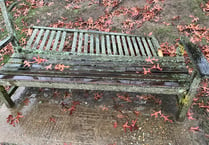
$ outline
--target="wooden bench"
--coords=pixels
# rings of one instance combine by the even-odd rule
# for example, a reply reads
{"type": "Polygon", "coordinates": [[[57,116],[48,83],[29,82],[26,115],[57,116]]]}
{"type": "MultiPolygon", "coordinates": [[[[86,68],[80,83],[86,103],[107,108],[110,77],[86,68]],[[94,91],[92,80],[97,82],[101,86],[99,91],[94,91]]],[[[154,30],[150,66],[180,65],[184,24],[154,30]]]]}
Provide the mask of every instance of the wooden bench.
{"type": "Polygon", "coordinates": [[[183,56],[173,57],[163,57],[158,55],[158,49],[160,46],[154,36],[150,37],[146,37],[117,33],[83,30],[32,26],[32,34],[24,48],[19,47],[15,35],[8,13],[3,0],[0,0],[0,5],[7,29],[10,35],[5,39],[0,42],[0,48],[4,47],[11,41],[15,49],[15,53],[11,57],[9,61],[0,69],[0,97],[9,108],[15,105],[10,97],[14,91],[6,92],[3,86],[12,86],[16,88],[19,86],[75,89],[100,90],[114,91],[133,92],[156,94],[176,95],[179,103],[179,110],[177,116],[177,120],[184,120],[187,112],[197,91],[198,86],[202,78],[209,76],[209,64],[199,49],[190,43],[181,41],[188,53],[192,58],[195,69],[191,76],[188,72],[183,56]],[[25,62],[34,62],[34,57],[46,59],[46,62],[38,63],[31,63],[31,66],[25,67],[25,62]],[[55,66],[60,65],[70,66],[60,71],[55,66]],[[46,69],[47,65],[50,70],[46,69]]]}

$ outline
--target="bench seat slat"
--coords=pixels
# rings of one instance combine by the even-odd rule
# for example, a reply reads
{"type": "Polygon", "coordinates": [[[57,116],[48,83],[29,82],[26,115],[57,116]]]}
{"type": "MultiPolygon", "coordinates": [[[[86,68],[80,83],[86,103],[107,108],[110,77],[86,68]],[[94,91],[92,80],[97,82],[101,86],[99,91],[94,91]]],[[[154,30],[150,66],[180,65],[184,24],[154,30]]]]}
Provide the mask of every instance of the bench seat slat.
{"type": "Polygon", "coordinates": [[[36,87],[40,87],[57,88],[76,89],[101,90],[114,91],[136,92],[146,93],[165,94],[178,94],[179,89],[188,89],[188,87],[173,87],[167,86],[169,87],[161,86],[157,86],[143,85],[145,86],[136,85],[129,83],[111,83],[110,81],[102,82],[91,82],[91,80],[87,81],[87,80],[84,81],[73,79],[49,77],[41,77],[35,78],[31,77],[27,77],[15,76],[17,77],[11,76],[6,76],[0,75],[1,82],[0,83],[2,84],[19,86],[36,87]]]}
{"type": "Polygon", "coordinates": [[[44,35],[43,39],[39,48],[39,50],[44,50],[44,47],[47,39],[50,31],[48,30],[47,29],[44,35]]]}

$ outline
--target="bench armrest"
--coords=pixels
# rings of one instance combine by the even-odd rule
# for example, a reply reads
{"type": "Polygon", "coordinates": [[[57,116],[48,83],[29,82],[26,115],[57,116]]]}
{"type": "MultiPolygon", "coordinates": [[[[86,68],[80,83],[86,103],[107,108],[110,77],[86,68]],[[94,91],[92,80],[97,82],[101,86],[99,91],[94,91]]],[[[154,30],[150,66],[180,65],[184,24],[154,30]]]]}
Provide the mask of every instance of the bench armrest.
{"type": "Polygon", "coordinates": [[[187,52],[193,64],[193,66],[197,71],[201,77],[209,77],[209,63],[204,55],[197,45],[194,44],[189,41],[187,41],[181,38],[180,43],[183,45],[187,52]]]}
{"type": "Polygon", "coordinates": [[[11,42],[13,37],[11,36],[7,36],[9,37],[4,38],[6,39],[0,40],[0,49],[1,49],[6,46],[9,42],[11,42]]]}

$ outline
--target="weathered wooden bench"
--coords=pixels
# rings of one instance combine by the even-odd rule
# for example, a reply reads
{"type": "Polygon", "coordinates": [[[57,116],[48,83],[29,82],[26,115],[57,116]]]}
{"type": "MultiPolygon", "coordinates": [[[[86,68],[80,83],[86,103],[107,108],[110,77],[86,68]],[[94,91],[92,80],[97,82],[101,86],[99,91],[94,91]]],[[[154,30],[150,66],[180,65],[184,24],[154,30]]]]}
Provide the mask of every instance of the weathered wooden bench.
{"type": "Polygon", "coordinates": [[[7,85],[17,87],[17,86],[34,87],[60,88],[75,89],[100,90],[114,91],[133,92],[156,94],[176,95],[179,103],[179,111],[177,117],[180,121],[184,119],[188,110],[197,91],[201,78],[209,76],[209,64],[199,49],[189,43],[183,43],[187,51],[192,58],[195,69],[191,76],[188,72],[183,56],[173,57],[163,57],[158,55],[159,44],[155,37],[146,37],[117,33],[83,30],[56,28],[32,26],[32,34],[29,39],[25,48],[19,47],[14,34],[15,34],[5,6],[4,0],[0,0],[0,5],[7,29],[10,35],[5,39],[0,42],[0,48],[4,47],[11,41],[15,49],[15,53],[11,57],[9,61],[0,69],[0,97],[9,108],[15,105],[11,98],[12,92],[6,92],[3,86],[7,85]],[[35,56],[49,60],[41,63],[31,63],[32,66],[24,67],[24,62],[33,62],[35,56]],[[68,67],[61,71],[55,69],[56,64],[63,64],[68,67]],[[48,65],[48,71],[46,68],[48,65]]]}

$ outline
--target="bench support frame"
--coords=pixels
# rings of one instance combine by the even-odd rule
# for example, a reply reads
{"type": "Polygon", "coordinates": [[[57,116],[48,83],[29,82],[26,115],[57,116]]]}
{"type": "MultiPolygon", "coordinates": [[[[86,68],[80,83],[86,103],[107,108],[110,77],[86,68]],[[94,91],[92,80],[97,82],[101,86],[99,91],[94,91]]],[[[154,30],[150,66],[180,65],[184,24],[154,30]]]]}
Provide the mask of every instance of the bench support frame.
{"type": "Polygon", "coordinates": [[[197,90],[201,81],[201,78],[197,76],[193,79],[193,80],[189,89],[187,93],[186,91],[186,95],[185,92],[182,92],[181,96],[182,96],[178,103],[179,105],[179,107],[176,118],[177,118],[178,121],[184,121],[184,120],[189,109],[192,103],[193,99],[196,95],[197,94],[197,90]]]}
{"type": "Polygon", "coordinates": [[[5,103],[8,108],[10,108],[14,106],[15,104],[11,98],[11,95],[8,93],[7,92],[3,86],[0,86],[0,99],[5,103]]]}

